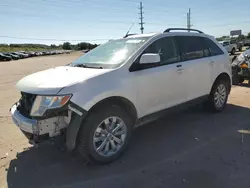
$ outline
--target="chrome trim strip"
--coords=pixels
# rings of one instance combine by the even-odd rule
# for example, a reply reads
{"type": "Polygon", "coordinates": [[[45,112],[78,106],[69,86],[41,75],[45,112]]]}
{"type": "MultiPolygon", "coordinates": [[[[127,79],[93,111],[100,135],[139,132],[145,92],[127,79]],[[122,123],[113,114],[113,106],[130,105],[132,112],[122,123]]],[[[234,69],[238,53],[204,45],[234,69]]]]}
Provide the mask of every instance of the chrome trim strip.
{"type": "Polygon", "coordinates": [[[74,108],[70,105],[68,105],[68,108],[72,111],[76,113],[80,116],[84,115],[83,114],[83,113],[78,110],[75,108],[74,108]]]}
{"type": "Polygon", "coordinates": [[[37,120],[27,118],[20,114],[17,109],[17,105],[15,104],[14,104],[11,109],[12,110],[10,110],[13,122],[22,130],[26,132],[31,133],[33,134],[34,126],[37,126],[37,120]]]}

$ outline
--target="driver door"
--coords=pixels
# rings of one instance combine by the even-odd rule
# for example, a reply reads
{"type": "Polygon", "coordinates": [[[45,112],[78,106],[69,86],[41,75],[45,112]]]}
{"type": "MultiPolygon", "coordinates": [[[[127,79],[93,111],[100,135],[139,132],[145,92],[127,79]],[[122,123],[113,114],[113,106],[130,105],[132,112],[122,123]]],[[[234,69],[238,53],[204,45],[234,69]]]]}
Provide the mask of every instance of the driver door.
{"type": "Polygon", "coordinates": [[[137,86],[138,91],[137,96],[137,105],[141,116],[148,115],[162,110],[180,103],[182,99],[181,92],[182,84],[181,86],[182,75],[180,71],[178,71],[180,66],[180,57],[177,51],[175,43],[172,37],[165,37],[157,40],[150,45],[148,47],[142,54],[151,53],[156,53],[160,55],[161,59],[160,63],[148,64],[139,64],[140,59],[141,55],[135,62],[137,69],[134,69],[132,73],[137,86]]]}

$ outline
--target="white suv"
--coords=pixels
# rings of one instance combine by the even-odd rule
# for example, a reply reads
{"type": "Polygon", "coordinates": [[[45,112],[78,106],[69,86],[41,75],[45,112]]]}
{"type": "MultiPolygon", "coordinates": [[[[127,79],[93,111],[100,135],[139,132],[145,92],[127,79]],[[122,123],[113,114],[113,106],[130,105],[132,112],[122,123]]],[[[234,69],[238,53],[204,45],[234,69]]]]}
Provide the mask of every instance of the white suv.
{"type": "Polygon", "coordinates": [[[131,35],[117,40],[112,40],[94,49],[68,65],[58,67],[32,74],[22,79],[17,83],[17,87],[21,92],[22,98],[11,107],[10,111],[14,122],[28,138],[33,143],[37,143],[43,140],[65,133],[65,145],[69,151],[76,149],[85,159],[99,163],[108,163],[118,158],[127,146],[132,134],[133,128],[148,121],[156,119],[172,109],[179,109],[199,102],[204,102],[205,106],[216,112],[222,111],[226,105],[231,86],[231,68],[228,53],[214,38],[197,30],[188,30],[193,32],[176,32],[183,29],[171,28],[162,33],[154,34],[131,35]]]}

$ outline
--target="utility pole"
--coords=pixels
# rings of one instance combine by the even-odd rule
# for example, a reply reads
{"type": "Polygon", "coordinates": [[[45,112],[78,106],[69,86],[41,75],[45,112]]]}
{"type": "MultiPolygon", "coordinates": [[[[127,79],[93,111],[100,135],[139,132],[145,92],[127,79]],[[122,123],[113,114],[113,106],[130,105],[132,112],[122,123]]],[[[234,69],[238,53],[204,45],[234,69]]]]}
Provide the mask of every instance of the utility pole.
{"type": "Polygon", "coordinates": [[[140,14],[140,23],[139,23],[141,27],[140,28],[142,35],[144,30],[144,25],[145,23],[143,21],[144,17],[143,16],[144,11],[143,13],[143,6],[141,1],[140,3],[140,8],[139,6],[140,11],[139,16],[140,14]]]}
{"type": "Polygon", "coordinates": [[[190,32],[189,28],[190,30],[191,28],[191,10],[189,7],[189,12],[187,14],[187,28],[189,31],[190,32]]]}

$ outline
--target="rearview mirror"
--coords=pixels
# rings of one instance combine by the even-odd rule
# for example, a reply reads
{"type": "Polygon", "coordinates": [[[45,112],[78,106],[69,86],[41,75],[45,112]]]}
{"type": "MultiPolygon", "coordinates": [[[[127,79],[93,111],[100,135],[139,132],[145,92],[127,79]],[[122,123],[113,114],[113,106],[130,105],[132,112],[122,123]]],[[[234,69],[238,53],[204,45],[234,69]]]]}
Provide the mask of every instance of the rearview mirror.
{"type": "Polygon", "coordinates": [[[159,54],[151,53],[145,53],[147,54],[143,54],[140,59],[140,64],[146,64],[155,63],[159,63],[160,61],[160,56],[159,54]]]}

